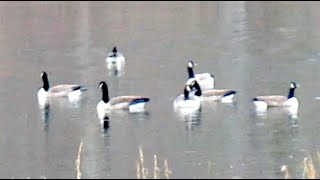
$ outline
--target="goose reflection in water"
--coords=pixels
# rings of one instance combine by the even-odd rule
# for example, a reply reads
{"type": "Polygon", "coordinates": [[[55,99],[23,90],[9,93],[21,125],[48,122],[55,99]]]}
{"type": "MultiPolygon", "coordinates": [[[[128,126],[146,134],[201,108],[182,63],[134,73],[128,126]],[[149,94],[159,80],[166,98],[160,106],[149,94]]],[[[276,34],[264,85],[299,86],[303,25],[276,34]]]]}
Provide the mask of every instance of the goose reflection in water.
{"type": "Polygon", "coordinates": [[[48,102],[40,106],[41,114],[41,118],[44,124],[44,130],[46,131],[48,130],[48,126],[50,121],[50,102],[49,104],[48,102]]]}
{"type": "Polygon", "coordinates": [[[193,130],[194,127],[201,125],[201,117],[202,113],[201,112],[201,108],[199,109],[198,110],[186,113],[183,111],[175,110],[175,113],[178,115],[179,119],[180,119],[185,122],[186,126],[186,129],[189,130],[193,130]]]}
{"type": "Polygon", "coordinates": [[[111,76],[120,77],[124,75],[124,67],[120,67],[113,64],[107,64],[107,68],[109,72],[109,76],[111,76]]]}
{"type": "Polygon", "coordinates": [[[296,109],[290,108],[278,108],[274,107],[272,108],[268,108],[267,110],[263,111],[255,111],[255,114],[258,118],[267,119],[280,117],[287,116],[290,124],[290,126],[295,127],[299,126],[298,125],[298,112],[296,109]]]}

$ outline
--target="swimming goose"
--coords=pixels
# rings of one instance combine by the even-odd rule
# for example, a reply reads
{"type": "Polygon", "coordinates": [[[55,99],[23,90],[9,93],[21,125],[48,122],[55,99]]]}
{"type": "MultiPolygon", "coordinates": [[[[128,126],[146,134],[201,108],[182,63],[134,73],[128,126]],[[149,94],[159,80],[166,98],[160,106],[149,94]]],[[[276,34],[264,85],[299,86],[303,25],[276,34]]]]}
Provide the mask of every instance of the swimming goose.
{"type": "Polygon", "coordinates": [[[225,103],[232,103],[234,99],[234,97],[237,92],[233,90],[227,89],[212,89],[202,90],[198,82],[195,78],[190,78],[187,82],[186,84],[191,86],[193,95],[200,99],[202,101],[219,101],[225,103]]]}
{"type": "Polygon", "coordinates": [[[128,96],[120,96],[109,99],[108,87],[106,83],[107,82],[101,81],[99,84],[99,88],[103,89],[102,90],[102,98],[97,105],[97,111],[100,118],[100,119],[104,117],[107,112],[111,110],[129,110],[129,112],[140,112],[145,110],[145,107],[146,103],[150,101],[149,97],[132,95],[128,96]]]}
{"type": "Polygon", "coordinates": [[[116,68],[121,68],[125,62],[125,57],[119,52],[118,51],[116,46],[114,46],[112,52],[109,52],[106,59],[105,60],[108,64],[108,68],[112,68],[114,66],[118,67],[116,68]]]}
{"type": "Polygon", "coordinates": [[[87,90],[87,89],[80,85],[70,84],[63,84],[50,87],[47,73],[43,71],[41,74],[41,76],[43,83],[43,87],[41,87],[38,91],[37,96],[38,94],[38,99],[40,104],[47,102],[48,98],[51,97],[68,97],[70,101],[71,100],[78,100],[83,91],[87,90]]]}
{"type": "Polygon", "coordinates": [[[253,97],[253,102],[256,107],[256,110],[261,111],[265,110],[269,107],[289,107],[297,110],[299,105],[298,99],[295,96],[295,90],[297,87],[301,87],[296,83],[291,81],[290,86],[288,96],[275,95],[265,96],[258,96],[254,98],[253,97]]]}
{"type": "Polygon", "coordinates": [[[194,98],[194,96],[191,96],[190,91],[191,93],[192,87],[191,89],[190,85],[186,85],[184,89],[184,93],[183,95],[179,95],[174,101],[174,108],[177,109],[183,109],[191,112],[200,109],[201,105],[200,100],[198,98],[194,98]]]}
{"type": "Polygon", "coordinates": [[[188,78],[195,78],[199,84],[202,90],[211,89],[215,88],[214,87],[215,79],[214,80],[214,75],[210,74],[211,73],[206,73],[194,74],[193,67],[198,65],[194,62],[193,61],[189,61],[188,64],[188,69],[187,67],[188,73],[188,78]]]}

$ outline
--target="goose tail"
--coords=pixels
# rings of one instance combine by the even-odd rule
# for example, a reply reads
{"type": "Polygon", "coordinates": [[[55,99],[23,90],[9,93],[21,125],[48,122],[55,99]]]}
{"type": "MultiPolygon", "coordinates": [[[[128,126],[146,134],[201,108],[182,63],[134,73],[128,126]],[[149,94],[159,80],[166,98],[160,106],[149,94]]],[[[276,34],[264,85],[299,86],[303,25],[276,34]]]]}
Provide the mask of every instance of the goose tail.
{"type": "Polygon", "coordinates": [[[253,98],[252,101],[259,101],[259,99],[257,98],[253,98]]]}
{"type": "Polygon", "coordinates": [[[225,97],[232,95],[234,95],[238,92],[236,91],[231,91],[227,93],[222,96],[225,97]]]}
{"type": "Polygon", "coordinates": [[[150,98],[139,98],[134,100],[128,105],[133,105],[141,103],[145,103],[150,101],[150,98]]]}
{"type": "Polygon", "coordinates": [[[221,102],[226,103],[232,103],[235,95],[237,92],[235,91],[229,91],[231,92],[227,92],[226,95],[225,93],[221,99],[221,102]]]}
{"type": "Polygon", "coordinates": [[[82,90],[80,91],[87,91],[88,89],[82,86],[80,89],[82,90]]]}
{"type": "Polygon", "coordinates": [[[129,105],[129,111],[132,112],[142,112],[146,109],[145,108],[146,103],[150,101],[150,99],[148,98],[140,98],[133,100],[129,105]]]}
{"type": "Polygon", "coordinates": [[[73,87],[72,90],[73,91],[77,91],[78,90],[83,91],[87,91],[87,88],[86,88],[82,86],[75,86],[77,87],[73,87]]]}

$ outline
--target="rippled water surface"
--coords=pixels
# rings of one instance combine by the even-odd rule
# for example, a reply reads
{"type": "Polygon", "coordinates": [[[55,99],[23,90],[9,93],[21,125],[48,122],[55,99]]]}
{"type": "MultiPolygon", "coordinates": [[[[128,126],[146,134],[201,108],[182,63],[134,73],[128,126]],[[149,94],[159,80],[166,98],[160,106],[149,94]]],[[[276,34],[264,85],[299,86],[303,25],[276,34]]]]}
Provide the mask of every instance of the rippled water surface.
{"type": "Polygon", "coordinates": [[[169,178],[284,178],[281,167],[286,164],[292,177],[302,178],[304,158],[310,156],[318,169],[320,114],[319,88],[320,34],[318,2],[237,2],[0,2],[0,115],[0,178],[76,178],[76,162],[80,142],[83,142],[80,167],[82,178],[137,178],[137,163],[139,159],[139,147],[143,149],[144,167],[148,169],[148,177],[153,178],[153,155],[157,155],[160,177],[164,177],[164,160],[168,160],[169,178]],[[234,104],[211,103],[203,104],[201,111],[190,116],[184,116],[173,110],[173,102],[176,96],[182,92],[187,76],[187,60],[197,61],[196,72],[208,72],[216,76],[216,88],[229,88],[239,91],[234,104]],[[110,128],[104,131],[97,117],[96,106],[101,97],[101,92],[97,87],[101,80],[108,82],[110,96],[127,95],[145,95],[151,98],[145,113],[116,112],[110,115],[110,128]],[[42,83],[40,76],[41,71],[47,71],[51,85],[66,83],[84,84],[88,89],[80,101],[70,103],[66,98],[55,99],[46,110],[39,107],[36,94],[42,83]],[[263,115],[256,114],[250,101],[253,96],[273,94],[287,95],[290,81],[296,81],[302,86],[295,91],[300,103],[298,116],[294,118],[281,108],[270,109],[263,115]],[[115,46],[126,56],[126,65],[119,71],[109,70],[105,62],[106,54],[115,46]]]}

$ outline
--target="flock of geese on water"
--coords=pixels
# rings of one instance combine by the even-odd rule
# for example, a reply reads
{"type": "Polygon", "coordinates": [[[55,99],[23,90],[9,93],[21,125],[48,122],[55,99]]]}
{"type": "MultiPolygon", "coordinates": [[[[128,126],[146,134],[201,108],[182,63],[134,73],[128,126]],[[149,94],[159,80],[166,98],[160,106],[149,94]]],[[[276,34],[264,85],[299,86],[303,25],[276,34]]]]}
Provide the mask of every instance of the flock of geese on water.
{"type": "MultiPolygon", "coordinates": [[[[193,68],[198,65],[194,61],[189,61],[187,65],[188,75],[188,79],[185,84],[182,94],[178,95],[175,99],[173,103],[174,108],[185,113],[191,113],[200,109],[202,101],[213,102],[232,103],[237,92],[237,91],[230,89],[218,89],[214,87],[215,76],[209,73],[201,73],[195,74],[193,68]]],[[[102,92],[102,98],[97,104],[97,110],[98,118],[104,123],[104,127],[109,127],[109,119],[108,114],[114,110],[127,110],[130,112],[141,112],[145,111],[145,106],[150,100],[150,98],[145,96],[135,95],[118,96],[110,99],[108,90],[108,86],[105,81],[101,81],[98,85],[102,92]]],[[[62,84],[50,87],[47,73],[43,71],[41,74],[43,85],[38,92],[38,102],[42,107],[50,102],[50,98],[62,97],[66,97],[70,100],[75,100],[79,99],[83,91],[87,90],[84,86],[73,84],[62,84]]],[[[282,107],[288,109],[292,115],[296,114],[299,106],[299,102],[295,95],[295,89],[300,86],[296,82],[291,82],[290,85],[288,96],[276,95],[258,96],[253,98],[252,101],[257,112],[265,112],[270,107],[282,107]]],[[[117,47],[113,47],[112,52],[109,52],[105,60],[109,69],[112,68],[119,70],[125,65],[125,57],[117,49],[117,47]]]]}

